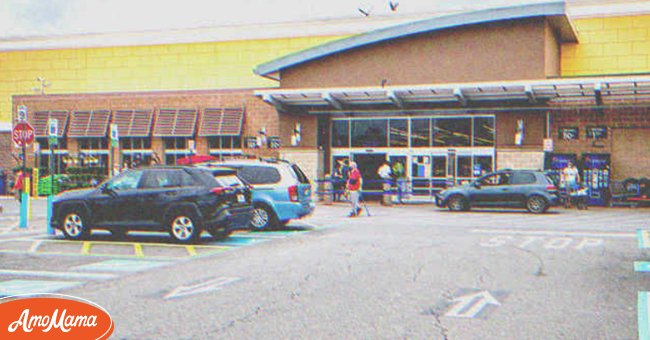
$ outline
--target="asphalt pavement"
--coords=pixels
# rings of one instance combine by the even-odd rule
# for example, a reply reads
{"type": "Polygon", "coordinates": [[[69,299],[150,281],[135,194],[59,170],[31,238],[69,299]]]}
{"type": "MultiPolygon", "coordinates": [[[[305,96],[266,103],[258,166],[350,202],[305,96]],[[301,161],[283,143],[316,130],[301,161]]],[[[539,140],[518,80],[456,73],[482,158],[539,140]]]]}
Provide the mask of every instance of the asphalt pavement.
{"type": "MultiPolygon", "coordinates": [[[[12,227],[5,199],[5,212],[0,218],[0,296],[28,291],[50,291],[89,299],[108,309],[116,324],[114,339],[319,338],[534,339],[637,339],[637,293],[650,289],[650,277],[634,270],[634,262],[650,258],[648,251],[639,249],[636,230],[646,228],[650,209],[592,208],[586,211],[555,209],[545,215],[532,215],[520,210],[484,210],[453,214],[429,204],[385,207],[369,203],[370,217],[347,218],[346,205],[318,206],[314,216],[290,223],[287,230],[264,233],[242,232],[220,243],[206,239],[194,246],[173,245],[163,234],[137,234],[120,241],[101,233],[84,242],[73,242],[45,234],[44,224],[34,223],[26,233],[12,227]]],[[[41,202],[37,204],[32,216],[41,216],[41,202]]]]}

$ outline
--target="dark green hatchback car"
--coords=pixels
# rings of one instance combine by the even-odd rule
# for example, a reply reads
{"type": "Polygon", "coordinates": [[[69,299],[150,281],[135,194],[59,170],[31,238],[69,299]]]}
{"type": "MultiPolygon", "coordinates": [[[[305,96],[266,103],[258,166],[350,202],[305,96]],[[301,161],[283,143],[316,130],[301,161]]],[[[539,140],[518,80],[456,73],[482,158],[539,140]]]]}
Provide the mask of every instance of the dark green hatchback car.
{"type": "Polygon", "coordinates": [[[524,208],[533,213],[544,213],[550,207],[557,204],[558,198],[558,191],[552,180],[543,171],[525,170],[504,170],[488,174],[464,185],[449,188],[436,194],[436,205],[440,207],[447,207],[452,211],[466,211],[473,207],[513,207],[524,208]]]}

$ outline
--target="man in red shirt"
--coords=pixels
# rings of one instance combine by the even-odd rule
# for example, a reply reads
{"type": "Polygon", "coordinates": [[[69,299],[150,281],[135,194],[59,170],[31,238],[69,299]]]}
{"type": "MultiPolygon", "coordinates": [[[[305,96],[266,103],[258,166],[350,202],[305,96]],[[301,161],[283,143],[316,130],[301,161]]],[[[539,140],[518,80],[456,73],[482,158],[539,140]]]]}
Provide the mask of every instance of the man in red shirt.
{"type": "Polygon", "coordinates": [[[21,202],[22,198],[24,175],[22,170],[19,170],[15,171],[15,180],[14,185],[12,189],[18,202],[21,202]]]}
{"type": "Polygon", "coordinates": [[[350,200],[352,209],[348,217],[354,217],[358,216],[361,211],[359,203],[361,186],[362,186],[362,177],[360,171],[359,171],[355,162],[350,162],[350,168],[351,168],[349,176],[347,183],[347,189],[350,194],[350,200]]]}

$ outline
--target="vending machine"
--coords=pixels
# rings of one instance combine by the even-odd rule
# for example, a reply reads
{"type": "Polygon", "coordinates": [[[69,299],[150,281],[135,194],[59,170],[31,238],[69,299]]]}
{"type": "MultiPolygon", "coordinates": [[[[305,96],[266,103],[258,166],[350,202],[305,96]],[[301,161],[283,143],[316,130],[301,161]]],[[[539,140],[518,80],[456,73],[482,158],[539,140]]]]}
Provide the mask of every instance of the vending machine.
{"type": "Polygon", "coordinates": [[[582,155],[582,176],[583,184],[586,185],[588,192],[590,205],[605,205],[609,189],[610,173],[610,154],[590,153],[586,153],[582,155]]]}

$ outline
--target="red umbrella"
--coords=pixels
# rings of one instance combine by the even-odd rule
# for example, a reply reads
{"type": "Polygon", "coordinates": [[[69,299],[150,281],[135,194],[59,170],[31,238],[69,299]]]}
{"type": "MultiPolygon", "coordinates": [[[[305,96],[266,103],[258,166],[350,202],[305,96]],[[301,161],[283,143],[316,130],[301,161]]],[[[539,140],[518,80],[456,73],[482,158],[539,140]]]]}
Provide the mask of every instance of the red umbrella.
{"type": "Polygon", "coordinates": [[[183,165],[213,161],[217,159],[216,157],[209,155],[190,155],[192,156],[188,156],[178,159],[177,161],[177,165],[183,165]]]}

